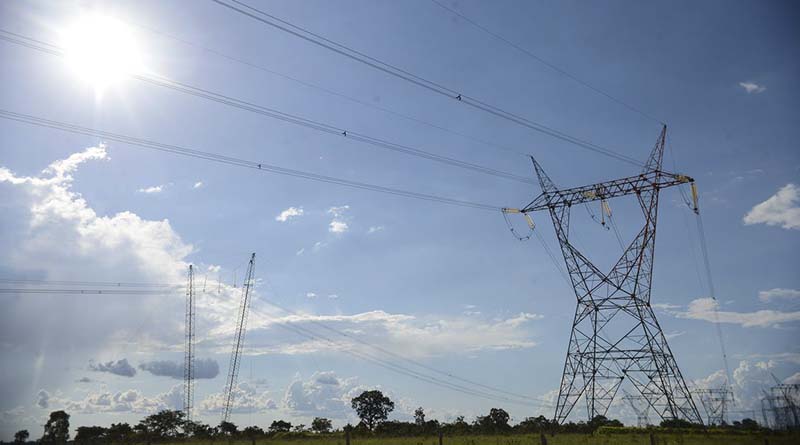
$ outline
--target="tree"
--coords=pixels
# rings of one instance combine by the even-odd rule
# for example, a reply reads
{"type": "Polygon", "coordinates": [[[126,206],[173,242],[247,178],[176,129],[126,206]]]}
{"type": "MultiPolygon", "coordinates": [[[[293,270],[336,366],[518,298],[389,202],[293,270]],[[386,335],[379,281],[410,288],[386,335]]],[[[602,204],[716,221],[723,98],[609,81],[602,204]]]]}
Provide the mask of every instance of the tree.
{"type": "Polygon", "coordinates": [[[205,439],[210,438],[215,435],[216,429],[206,424],[200,422],[192,421],[186,420],[188,421],[184,421],[183,430],[186,437],[201,438],[205,439]]]}
{"type": "Polygon", "coordinates": [[[104,443],[106,440],[107,429],[99,426],[82,426],[77,428],[77,432],[74,441],[80,444],[85,444],[104,443]]]}
{"type": "Polygon", "coordinates": [[[44,443],[66,443],[69,438],[69,421],[70,415],[62,410],[50,412],[49,419],[44,427],[44,434],[41,440],[44,443]]]}
{"type": "Polygon", "coordinates": [[[371,431],[379,423],[386,420],[389,414],[394,408],[394,403],[387,397],[383,395],[381,391],[375,390],[370,391],[366,391],[351,401],[351,405],[365,426],[371,431]]]}
{"type": "Polygon", "coordinates": [[[414,414],[415,422],[416,425],[421,426],[425,424],[425,415],[424,411],[422,407],[420,407],[415,410],[414,414]]]}
{"type": "Polygon", "coordinates": [[[602,426],[621,427],[624,425],[619,420],[613,419],[609,419],[605,416],[601,415],[596,415],[588,424],[589,428],[593,431],[602,426]]]}
{"type": "Polygon", "coordinates": [[[106,437],[110,443],[115,443],[126,442],[131,440],[134,434],[133,428],[127,423],[112,423],[106,432],[106,437]]]}
{"type": "Polygon", "coordinates": [[[319,433],[329,433],[332,429],[332,421],[326,418],[317,417],[312,420],[311,427],[312,431],[319,433]]]}
{"type": "Polygon", "coordinates": [[[523,421],[518,424],[516,428],[521,432],[529,433],[534,432],[539,432],[548,431],[551,426],[551,421],[541,414],[540,416],[534,418],[532,417],[525,418],[523,421]]]}
{"type": "Polygon", "coordinates": [[[17,432],[16,432],[14,436],[14,443],[25,443],[29,437],[30,435],[28,431],[26,430],[21,430],[17,432]]]}
{"type": "Polygon", "coordinates": [[[184,412],[175,410],[163,410],[147,417],[136,425],[135,429],[149,438],[156,439],[172,439],[182,437],[181,431],[184,427],[184,412]]]}
{"type": "Polygon", "coordinates": [[[272,422],[268,430],[271,433],[285,432],[289,432],[292,427],[292,423],[281,420],[277,420],[272,422]]]}
{"type": "Polygon", "coordinates": [[[304,424],[298,424],[300,425],[296,425],[293,427],[293,431],[297,433],[301,433],[306,431],[306,425],[304,424]]]}
{"type": "Polygon", "coordinates": [[[475,424],[483,432],[488,433],[501,432],[510,429],[508,423],[510,416],[505,410],[497,408],[492,408],[487,416],[482,416],[477,418],[475,424]]]}
{"type": "Polygon", "coordinates": [[[230,436],[234,436],[238,434],[238,427],[231,422],[226,421],[222,421],[219,426],[219,430],[223,435],[230,436]]]}
{"type": "Polygon", "coordinates": [[[256,438],[264,435],[266,433],[260,427],[256,426],[248,426],[242,431],[242,435],[251,439],[255,439],[256,438]]]}

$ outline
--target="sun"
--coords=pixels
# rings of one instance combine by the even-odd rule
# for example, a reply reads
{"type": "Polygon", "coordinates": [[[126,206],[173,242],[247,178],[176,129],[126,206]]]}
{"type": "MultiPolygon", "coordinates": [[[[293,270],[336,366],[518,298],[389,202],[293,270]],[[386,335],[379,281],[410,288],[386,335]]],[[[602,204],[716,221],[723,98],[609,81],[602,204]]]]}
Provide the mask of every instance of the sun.
{"type": "Polygon", "coordinates": [[[65,58],[70,69],[83,81],[98,89],[103,89],[119,82],[131,75],[142,71],[142,62],[140,53],[133,34],[128,26],[114,18],[97,14],[84,15],[62,31],[62,43],[65,58]]]}

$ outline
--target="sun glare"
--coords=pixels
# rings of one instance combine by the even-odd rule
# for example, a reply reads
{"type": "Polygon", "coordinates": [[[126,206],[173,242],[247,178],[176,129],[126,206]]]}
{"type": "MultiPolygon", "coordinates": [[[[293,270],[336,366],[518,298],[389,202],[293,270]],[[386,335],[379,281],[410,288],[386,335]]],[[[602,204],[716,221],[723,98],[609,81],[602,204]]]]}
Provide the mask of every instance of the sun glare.
{"type": "Polygon", "coordinates": [[[93,14],[81,18],[64,30],[62,37],[62,44],[69,67],[78,77],[96,88],[102,89],[118,82],[130,75],[140,72],[142,68],[141,57],[131,30],[123,23],[110,17],[93,14]]]}

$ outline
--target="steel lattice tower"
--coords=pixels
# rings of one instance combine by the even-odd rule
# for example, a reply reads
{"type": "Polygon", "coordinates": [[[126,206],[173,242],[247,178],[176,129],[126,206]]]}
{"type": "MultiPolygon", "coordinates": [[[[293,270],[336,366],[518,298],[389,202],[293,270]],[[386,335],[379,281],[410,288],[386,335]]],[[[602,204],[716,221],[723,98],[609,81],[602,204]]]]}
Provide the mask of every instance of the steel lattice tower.
{"type": "Polygon", "coordinates": [[[650,425],[648,413],[649,415],[650,406],[647,400],[642,395],[633,395],[629,394],[623,390],[624,395],[623,400],[627,401],[636,414],[637,418],[637,427],[644,428],[650,425]]]}
{"type": "Polygon", "coordinates": [[[184,410],[186,420],[191,420],[193,407],[195,370],[194,370],[195,340],[195,307],[193,283],[194,277],[193,265],[189,265],[186,294],[185,327],[185,349],[184,372],[184,410]]]}
{"type": "Polygon", "coordinates": [[[727,412],[728,404],[733,402],[733,392],[728,388],[727,384],[718,388],[708,388],[696,389],[695,392],[699,397],[704,410],[706,412],[708,425],[723,425],[727,424],[727,412]]]}
{"type": "Polygon", "coordinates": [[[661,170],[666,134],[665,125],[642,171],[635,176],[569,189],[558,189],[534,158],[533,164],[543,192],[520,212],[548,211],[551,216],[577,300],[577,304],[555,412],[555,421],[561,423],[565,421],[580,398],[585,398],[588,419],[605,414],[624,380],[628,380],[661,419],[686,419],[700,424],[702,420],[650,304],[659,191],[664,188],[694,182],[690,177],[661,170]],[[609,272],[603,273],[569,241],[570,207],[589,202],[607,200],[634,194],[644,215],[644,225],[609,272]]]}
{"type": "Polygon", "coordinates": [[[222,421],[229,422],[234,397],[233,393],[236,387],[240,363],[241,350],[243,346],[250,303],[250,292],[253,285],[254,264],[255,260],[255,253],[253,253],[249,262],[248,268],[242,288],[242,296],[237,314],[237,328],[234,337],[232,351],[230,359],[228,376],[224,394],[225,402],[222,421]]]}

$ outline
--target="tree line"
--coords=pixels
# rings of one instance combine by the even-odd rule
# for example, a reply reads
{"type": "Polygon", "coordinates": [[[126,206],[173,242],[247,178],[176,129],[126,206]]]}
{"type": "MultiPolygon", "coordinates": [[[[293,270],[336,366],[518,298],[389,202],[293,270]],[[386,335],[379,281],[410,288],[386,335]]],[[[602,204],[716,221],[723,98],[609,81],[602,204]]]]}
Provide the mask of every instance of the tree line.
{"type": "MultiPolygon", "coordinates": [[[[598,416],[587,422],[559,424],[543,416],[526,418],[515,425],[511,425],[509,413],[500,408],[493,408],[485,415],[468,422],[461,415],[450,423],[428,420],[422,407],[415,410],[413,422],[389,421],[388,417],[396,405],[379,390],[365,391],[351,400],[351,406],[361,421],[355,426],[348,424],[339,431],[334,431],[331,419],[316,416],[308,426],[304,424],[294,425],[288,421],[274,420],[266,431],[257,426],[249,426],[242,429],[230,422],[224,421],[216,426],[186,419],[184,411],[164,410],[146,417],[133,426],[127,423],[112,423],[109,427],[95,426],[79,426],[73,441],[79,444],[119,443],[148,443],[189,439],[253,439],[331,434],[337,432],[344,432],[356,436],[426,436],[440,434],[452,436],[487,434],[540,433],[591,433],[602,427],[624,427],[619,420],[598,416]]],[[[64,444],[70,440],[70,415],[62,410],[51,412],[39,442],[46,444],[64,444]]],[[[661,422],[660,426],[671,428],[704,428],[684,420],[674,419],[661,422]]],[[[756,421],[750,419],[733,422],[730,428],[745,430],[756,430],[761,429],[756,421]]],[[[26,429],[15,433],[15,443],[26,443],[30,436],[26,429]]]]}

